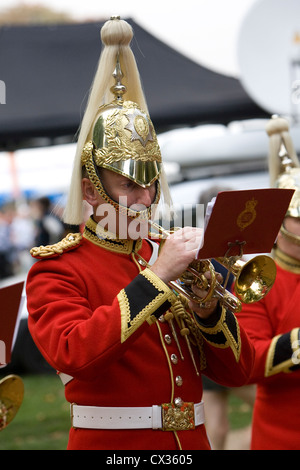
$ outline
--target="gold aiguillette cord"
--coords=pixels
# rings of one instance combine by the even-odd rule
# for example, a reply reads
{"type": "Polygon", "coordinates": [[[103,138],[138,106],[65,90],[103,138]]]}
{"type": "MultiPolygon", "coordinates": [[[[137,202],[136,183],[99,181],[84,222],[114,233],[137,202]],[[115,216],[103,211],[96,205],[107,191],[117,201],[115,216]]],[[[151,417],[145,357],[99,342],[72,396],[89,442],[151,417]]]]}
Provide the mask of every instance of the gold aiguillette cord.
{"type": "Polygon", "coordinates": [[[198,371],[196,363],[192,349],[188,336],[190,332],[188,328],[184,327],[180,330],[182,336],[184,337],[190,354],[195,370],[197,375],[199,376],[199,371],[198,371]]]}

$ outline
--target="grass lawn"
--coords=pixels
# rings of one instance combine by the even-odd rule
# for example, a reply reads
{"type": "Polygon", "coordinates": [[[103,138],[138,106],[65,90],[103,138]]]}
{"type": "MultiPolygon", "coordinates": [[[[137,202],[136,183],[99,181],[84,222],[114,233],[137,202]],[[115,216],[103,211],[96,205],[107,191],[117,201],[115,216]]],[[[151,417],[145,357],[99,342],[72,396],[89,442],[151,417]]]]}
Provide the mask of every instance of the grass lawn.
{"type": "MultiPolygon", "coordinates": [[[[0,450],[65,450],[67,445],[70,422],[69,411],[69,406],[64,397],[64,387],[59,378],[54,375],[44,375],[22,376],[25,390],[24,399],[22,404],[16,416],[9,426],[0,432],[0,450]]],[[[237,397],[230,396],[230,421],[232,429],[239,429],[248,425],[251,421],[251,409],[246,405],[237,397]]]]}
{"type": "Polygon", "coordinates": [[[24,384],[24,400],[14,420],[4,429],[0,433],[0,450],[62,450],[66,449],[68,438],[68,432],[70,423],[69,412],[69,405],[66,401],[64,395],[64,387],[59,378],[54,374],[44,375],[22,376],[24,384]]]}

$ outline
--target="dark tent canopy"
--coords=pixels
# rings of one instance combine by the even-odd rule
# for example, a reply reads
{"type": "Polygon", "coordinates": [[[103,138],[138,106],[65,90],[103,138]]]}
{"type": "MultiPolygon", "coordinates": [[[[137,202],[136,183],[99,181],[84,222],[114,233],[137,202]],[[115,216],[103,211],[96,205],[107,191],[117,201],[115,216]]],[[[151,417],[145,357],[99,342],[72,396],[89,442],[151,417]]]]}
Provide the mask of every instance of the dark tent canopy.
{"type": "MultiPolygon", "coordinates": [[[[93,23],[73,24],[46,26],[7,26],[0,29],[0,82],[2,86],[0,96],[0,148],[14,148],[26,145],[38,136],[53,139],[64,136],[73,139],[84,111],[88,93],[97,65],[101,49],[100,32],[103,23],[93,23]]],[[[226,123],[232,120],[257,117],[265,117],[266,113],[255,104],[248,96],[237,79],[216,73],[195,63],[157,39],[130,19],[135,35],[132,46],[137,61],[149,107],[151,117],[158,132],[176,126],[198,124],[204,122],[215,122],[226,123]]]]}

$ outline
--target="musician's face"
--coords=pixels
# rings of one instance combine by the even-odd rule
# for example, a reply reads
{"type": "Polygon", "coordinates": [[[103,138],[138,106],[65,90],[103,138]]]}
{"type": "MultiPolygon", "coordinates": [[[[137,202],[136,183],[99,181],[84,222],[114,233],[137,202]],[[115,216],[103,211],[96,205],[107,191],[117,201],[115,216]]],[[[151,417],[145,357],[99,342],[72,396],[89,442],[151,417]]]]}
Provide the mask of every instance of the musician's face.
{"type": "MultiPolygon", "coordinates": [[[[300,246],[284,237],[281,233],[279,233],[277,243],[278,247],[285,253],[290,256],[300,261],[300,246]]],[[[295,235],[300,239],[300,218],[286,217],[284,221],[284,226],[287,231],[295,235]]]]}
{"type": "MultiPolygon", "coordinates": [[[[128,215],[116,210],[111,204],[105,201],[91,181],[87,178],[82,178],[82,190],[84,199],[93,207],[94,220],[99,223],[109,231],[120,235],[126,233],[122,238],[144,238],[148,232],[148,224],[141,221],[140,227],[143,227],[143,237],[141,233],[141,229],[137,229],[128,215]],[[127,230],[130,224],[131,230],[127,230]]],[[[147,188],[143,188],[124,176],[102,168],[100,175],[102,185],[107,195],[114,201],[135,211],[143,211],[150,206],[155,201],[156,193],[156,184],[154,183],[147,188]]]]}
{"type": "Polygon", "coordinates": [[[151,206],[155,199],[156,191],[156,187],[155,183],[145,189],[131,180],[119,174],[109,170],[103,169],[101,171],[101,182],[107,193],[113,200],[119,202],[119,198],[126,198],[126,206],[130,207],[134,210],[142,210],[151,206]]]}

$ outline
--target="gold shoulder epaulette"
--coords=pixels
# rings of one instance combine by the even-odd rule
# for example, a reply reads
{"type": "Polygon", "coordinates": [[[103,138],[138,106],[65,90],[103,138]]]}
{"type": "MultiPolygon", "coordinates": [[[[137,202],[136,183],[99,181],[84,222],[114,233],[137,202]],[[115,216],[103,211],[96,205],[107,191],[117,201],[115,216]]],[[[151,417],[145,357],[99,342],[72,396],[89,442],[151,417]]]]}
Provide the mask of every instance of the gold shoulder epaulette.
{"type": "Polygon", "coordinates": [[[42,245],[38,247],[33,247],[30,251],[31,256],[35,258],[41,259],[53,257],[56,257],[67,251],[75,249],[81,243],[82,237],[81,233],[70,233],[60,241],[52,245],[48,245],[44,246],[42,245]]]}

